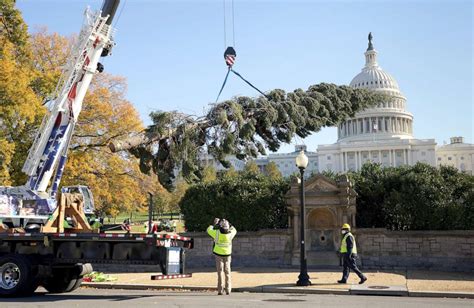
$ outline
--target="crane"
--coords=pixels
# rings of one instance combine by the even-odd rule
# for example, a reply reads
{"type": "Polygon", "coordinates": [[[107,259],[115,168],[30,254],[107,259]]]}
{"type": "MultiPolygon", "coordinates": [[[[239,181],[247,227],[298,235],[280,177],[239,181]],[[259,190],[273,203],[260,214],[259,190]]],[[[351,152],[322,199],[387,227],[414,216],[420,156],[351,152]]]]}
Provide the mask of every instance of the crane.
{"type": "MultiPolygon", "coordinates": [[[[57,206],[56,198],[67,158],[68,150],[78,118],[82,108],[83,100],[94,75],[103,71],[104,67],[99,61],[101,57],[105,57],[109,55],[114,44],[113,38],[114,30],[112,22],[121,0],[105,0],[100,11],[85,10],[83,25],[78,38],[71,50],[67,63],[63,69],[55,90],[45,104],[47,111],[28,154],[22,170],[28,177],[27,181],[23,186],[11,187],[0,186],[0,221],[16,227],[22,226],[44,224],[57,206]]],[[[92,194],[87,186],[62,187],[62,192],[73,192],[82,194],[84,201],[84,212],[91,215],[94,210],[92,194]]]]}

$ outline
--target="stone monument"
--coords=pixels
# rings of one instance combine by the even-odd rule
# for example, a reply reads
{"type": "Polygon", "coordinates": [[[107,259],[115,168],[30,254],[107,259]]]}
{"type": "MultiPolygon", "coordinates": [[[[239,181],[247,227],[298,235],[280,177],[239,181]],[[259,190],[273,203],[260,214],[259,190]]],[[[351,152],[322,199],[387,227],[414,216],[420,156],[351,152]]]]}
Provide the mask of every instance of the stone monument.
{"type": "MultiPolygon", "coordinates": [[[[306,237],[305,241],[307,250],[307,262],[308,266],[319,266],[323,267],[338,266],[339,262],[335,252],[337,251],[341,238],[340,229],[343,223],[348,223],[355,228],[356,200],[356,193],[346,175],[340,176],[336,182],[320,174],[305,180],[306,217],[304,217],[306,229],[305,231],[306,237]]],[[[300,253],[300,249],[299,245],[300,241],[300,185],[295,180],[286,196],[288,205],[290,230],[293,232],[292,265],[298,265],[300,261],[299,257],[300,253]]]]}

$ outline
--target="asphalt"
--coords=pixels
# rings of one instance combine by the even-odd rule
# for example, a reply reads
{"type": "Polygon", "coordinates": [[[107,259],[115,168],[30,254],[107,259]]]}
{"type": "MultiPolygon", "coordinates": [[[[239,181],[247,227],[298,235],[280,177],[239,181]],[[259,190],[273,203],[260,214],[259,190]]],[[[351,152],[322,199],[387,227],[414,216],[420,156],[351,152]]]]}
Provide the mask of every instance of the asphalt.
{"type": "MultiPolygon", "coordinates": [[[[429,271],[369,271],[364,274],[370,279],[363,285],[359,285],[357,276],[352,274],[347,284],[337,284],[336,281],[341,277],[341,272],[320,270],[308,272],[313,285],[306,287],[299,287],[295,285],[299,273],[298,269],[264,268],[237,268],[232,271],[232,292],[308,294],[360,295],[410,296],[415,297],[454,298],[465,298],[474,299],[474,275],[470,273],[437,272],[429,271]]],[[[194,270],[192,278],[185,278],[159,281],[151,280],[151,276],[158,273],[106,273],[117,280],[108,282],[84,282],[82,286],[87,287],[106,289],[145,290],[160,290],[216,292],[216,285],[217,277],[213,268],[194,270]]]]}
{"type": "Polygon", "coordinates": [[[0,304],[2,308],[49,307],[98,307],[102,308],[133,307],[138,307],[142,308],[153,307],[181,308],[185,307],[200,308],[216,307],[223,308],[243,308],[266,307],[271,308],[306,307],[310,308],[314,307],[337,308],[343,307],[360,308],[374,307],[387,308],[399,307],[408,308],[442,308],[446,307],[455,308],[472,307],[473,299],[460,299],[409,297],[377,296],[349,296],[310,294],[253,293],[233,293],[229,296],[218,296],[214,293],[206,292],[192,292],[184,291],[180,292],[140,290],[109,290],[86,288],[82,288],[71,293],[53,294],[40,290],[30,297],[20,298],[3,298],[0,304]]]}

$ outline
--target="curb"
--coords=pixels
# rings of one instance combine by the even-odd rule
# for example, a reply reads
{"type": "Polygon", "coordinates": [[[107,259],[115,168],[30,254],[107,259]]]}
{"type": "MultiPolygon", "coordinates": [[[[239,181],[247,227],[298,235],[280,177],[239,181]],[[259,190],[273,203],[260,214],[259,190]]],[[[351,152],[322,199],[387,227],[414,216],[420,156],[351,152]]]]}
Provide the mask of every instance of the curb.
{"type": "MultiPolygon", "coordinates": [[[[101,283],[85,282],[80,285],[83,287],[102,289],[112,289],[135,290],[170,290],[193,291],[201,291],[216,292],[218,288],[209,286],[196,286],[174,285],[164,286],[144,284],[130,284],[108,283],[101,283]]],[[[232,292],[269,293],[304,294],[321,294],[344,295],[356,295],[349,290],[341,289],[314,289],[302,287],[285,287],[263,286],[259,286],[257,287],[247,287],[233,288],[232,292]]],[[[408,291],[407,295],[411,297],[453,298],[465,298],[474,299],[474,292],[454,292],[432,291],[408,291]]],[[[386,296],[401,296],[399,295],[386,294],[386,296]]],[[[374,292],[374,295],[380,295],[382,294],[374,292]]]]}
{"type": "Polygon", "coordinates": [[[444,298],[463,298],[474,299],[474,292],[460,292],[438,291],[408,291],[408,296],[415,297],[423,297],[444,298]]]}
{"type": "Polygon", "coordinates": [[[175,290],[177,289],[191,291],[217,291],[217,287],[198,286],[194,286],[174,285],[164,286],[144,284],[131,284],[109,283],[101,283],[87,282],[83,282],[80,287],[85,287],[101,289],[112,289],[135,290],[175,290]]]}
{"type": "MultiPolygon", "coordinates": [[[[103,283],[83,282],[80,287],[85,287],[101,289],[113,289],[136,290],[172,290],[195,291],[203,291],[216,292],[218,288],[209,286],[196,286],[174,285],[163,286],[144,284],[130,284],[108,283],[103,283]]],[[[348,290],[332,289],[310,289],[303,287],[284,287],[262,286],[256,287],[242,287],[232,288],[232,292],[269,293],[308,294],[323,294],[346,295],[350,294],[348,290]]]]}

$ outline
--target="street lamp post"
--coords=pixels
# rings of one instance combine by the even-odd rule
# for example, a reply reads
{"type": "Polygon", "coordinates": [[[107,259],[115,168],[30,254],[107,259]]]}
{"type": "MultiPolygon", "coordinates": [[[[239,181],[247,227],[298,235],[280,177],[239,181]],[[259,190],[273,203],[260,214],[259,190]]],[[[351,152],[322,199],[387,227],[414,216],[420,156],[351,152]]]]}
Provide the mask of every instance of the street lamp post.
{"type": "Polygon", "coordinates": [[[298,277],[297,286],[307,286],[311,285],[307,271],[306,253],[305,246],[305,203],[304,180],[304,171],[308,164],[308,158],[302,149],[296,158],[296,165],[300,171],[301,182],[300,180],[300,227],[300,273],[298,277]]]}

